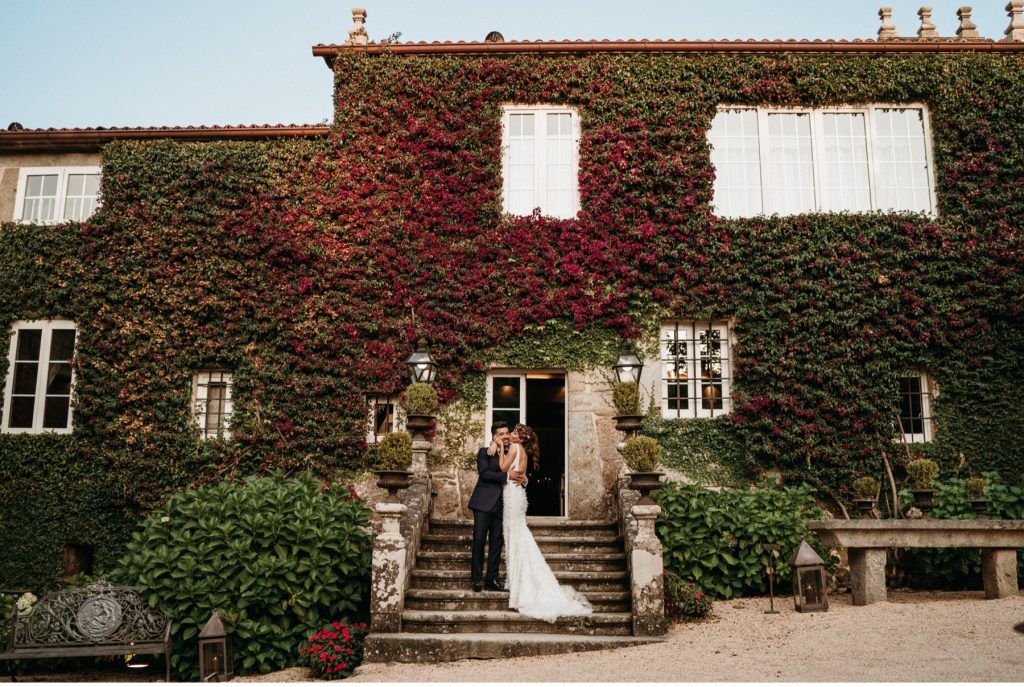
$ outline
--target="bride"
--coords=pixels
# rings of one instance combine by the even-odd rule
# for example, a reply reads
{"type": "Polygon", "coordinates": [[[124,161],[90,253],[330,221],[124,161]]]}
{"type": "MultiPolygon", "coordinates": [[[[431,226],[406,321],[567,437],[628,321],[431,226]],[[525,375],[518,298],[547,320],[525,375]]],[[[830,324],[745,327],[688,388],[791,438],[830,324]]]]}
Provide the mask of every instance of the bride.
{"type": "MultiPolygon", "coordinates": [[[[560,585],[543,556],[526,524],[527,499],[525,487],[510,480],[503,488],[503,532],[506,551],[506,585],[510,593],[509,607],[524,615],[553,623],[560,616],[585,615],[593,612],[592,606],[583,595],[566,585],[560,585]]],[[[495,442],[491,446],[491,450],[500,452],[500,467],[503,472],[532,469],[539,470],[539,446],[535,431],[523,424],[518,424],[510,435],[510,444],[507,450],[495,442]],[[528,458],[532,466],[527,465],[528,458]]]]}

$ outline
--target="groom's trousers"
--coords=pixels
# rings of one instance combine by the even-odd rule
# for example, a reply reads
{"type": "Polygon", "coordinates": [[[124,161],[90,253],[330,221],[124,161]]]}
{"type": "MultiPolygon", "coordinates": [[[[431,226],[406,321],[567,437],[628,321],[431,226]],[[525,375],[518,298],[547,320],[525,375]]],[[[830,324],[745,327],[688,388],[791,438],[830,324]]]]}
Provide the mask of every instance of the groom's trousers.
{"type": "Polygon", "coordinates": [[[501,503],[499,502],[498,509],[492,512],[486,512],[474,510],[474,525],[471,566],[471,579],[474,584],[480,582],[483,565],[485,540],[489,539],[487,573],[485,578],[486,582],[493,582],[497,580],[503,542],[503,527],[501,503]]]}

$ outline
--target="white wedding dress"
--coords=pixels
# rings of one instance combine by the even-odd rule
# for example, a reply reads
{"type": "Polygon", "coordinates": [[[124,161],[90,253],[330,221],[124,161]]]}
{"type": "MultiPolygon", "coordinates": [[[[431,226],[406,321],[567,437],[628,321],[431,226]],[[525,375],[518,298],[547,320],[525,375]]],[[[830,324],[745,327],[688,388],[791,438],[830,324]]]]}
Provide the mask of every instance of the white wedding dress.
{"type": "MultiPolygon", "coordinates": [[[[560,585],[543,556],[526,523],[527,502],[526,489],[517,483],[509,481],[503,488],[503,531],[506,554],[506,586],[510,592],[509,607],[526,616],[554,623],[558,617],[591,614],[593,610],[591,605],[583,595],[567,585],[560,585]]],[[[518,444],[513,444],[516,452],[510,471],[517,471],[520,458],[524,453],[518,444]]]]}

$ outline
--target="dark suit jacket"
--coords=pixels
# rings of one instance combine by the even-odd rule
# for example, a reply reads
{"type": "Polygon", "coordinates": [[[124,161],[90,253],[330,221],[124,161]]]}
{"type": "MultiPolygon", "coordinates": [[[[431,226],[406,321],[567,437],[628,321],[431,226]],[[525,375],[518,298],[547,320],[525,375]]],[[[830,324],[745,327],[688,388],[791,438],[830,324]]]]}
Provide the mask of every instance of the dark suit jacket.
{"type": "Polygon", "coordinates": [[[477,455],[477,465],[479,478],[469,503],[469,509],[485,512],[494,512],[501,508],[502,489],[508,480],[508,475],[500,470],[499,455],[487,456],[487,448],[481,448],[477,455]]]}

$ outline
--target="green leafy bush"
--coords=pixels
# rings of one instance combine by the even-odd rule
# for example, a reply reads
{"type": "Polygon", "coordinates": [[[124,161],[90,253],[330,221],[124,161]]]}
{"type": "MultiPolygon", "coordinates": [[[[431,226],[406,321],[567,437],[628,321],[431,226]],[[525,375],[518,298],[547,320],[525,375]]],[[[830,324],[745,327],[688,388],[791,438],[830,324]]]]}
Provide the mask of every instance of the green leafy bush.
{"type": "Polygon", "coordinates": [[[408,413],[415,415],[427,415],[432,414],[437,407],[438,403],[438,397],[436,392],[431,384],[420,382],[410,384],[405,393],[404,404],[408,413]]]}
{"type": "Polygon", "coordinates": [[[407,432],[393,432],[384,436],[377,446],[377,465],[380,470],[408,470],[412,460],[412,440],[407,432]]]}
{"type": "Polygon", "coordinates": [[[978,477],[972,477],[965,480],[965,486],[970,498],[975,499],[981,499],[984,497],[985,479],[978,477]]]}
{"type": "Polygon", "coordinates": [[[660,457],[660,446],[654,438],[645,436],[635,436],[626,441],[622,453],[623,460],[632,472],[651,472],[657,467],[660,457]]]}
{"type": "Polygon", "coordinates": [[[173,670],[178,678],[195,681],[198,677],[196,636],[214,610],[219,611],[234,644],[236,670],[239,674],[264,673],[294,665],[296,647],[332,617],[359,612],[368,595],[372,537],[368,509],[346,489],[328,489],[308,477],[289,479],[276,477],[250,477],[238,483],[222,483],[180,493],[152,511],[128,544],[128,551],[111,576],[119,582],[135,586],[147,602],[173,619],[173,670]]]}
{"type": "Polygon", "coordinates": [[[868,476],[864,476],[854,481],[852,485],[852,491],[855,499],[875,499],[878,493],[879,483],[874,477],[868,476]]]}
{"type": "Polygon", "coordinates": [[[912,487],[918,489],[926,489],[930,488],[937,477],[939,472],[939,468],[937,463],[929,459],[923,458],[919,458],[908,463],[907,468],[908,479],[912,487]]]}
{"type": "Polygon", "coordinates": [[[702,619],[707,617],[711,612],[713,605],[711,598],[692,582],[685,582],[676,575],[669,573],[664,576],[665,592],[665,602],[666,612],[669,617],[675,619],[702,619]]]}
{"type": "Polygon", "coordinates": [[[634,382],[621,382],[616,384],[613,389],[613,403],[615,410],[618,415],[640,415],[640,394],[639,385],[634,382]]]}
{"type": "Polygon", "coordinates": [[[368,633],[366,623],[360,622],[351,625],[344,621],[334,621],[311,636],[307,644],[300,649],[302,663],[311,667],[314,677],[318,679],[343,679],[351,676],[355,669],[362,663],[365,638],[368,633]]]}
{"type": "Polygon", "coordinates": [[[768,593],[768,582],[765,572],[771,559],[762,544],[780,544],[782,557],[775,562],[777,579],[785,579],[791,574],[786,560],[803,538],[828,562],[831,554],[807,528],[808,521],[821,518],[822,514],[807,486],[777,488],[767,482],[756,488],[714,491],[698,486],[676,482],[665,485],[654,497],[662,509],[656,524],[658,534],[663,544],[665,565],[668,571],[682,580],[695,583],[714,598],[730,598],[741,595],[768,593]]]}

